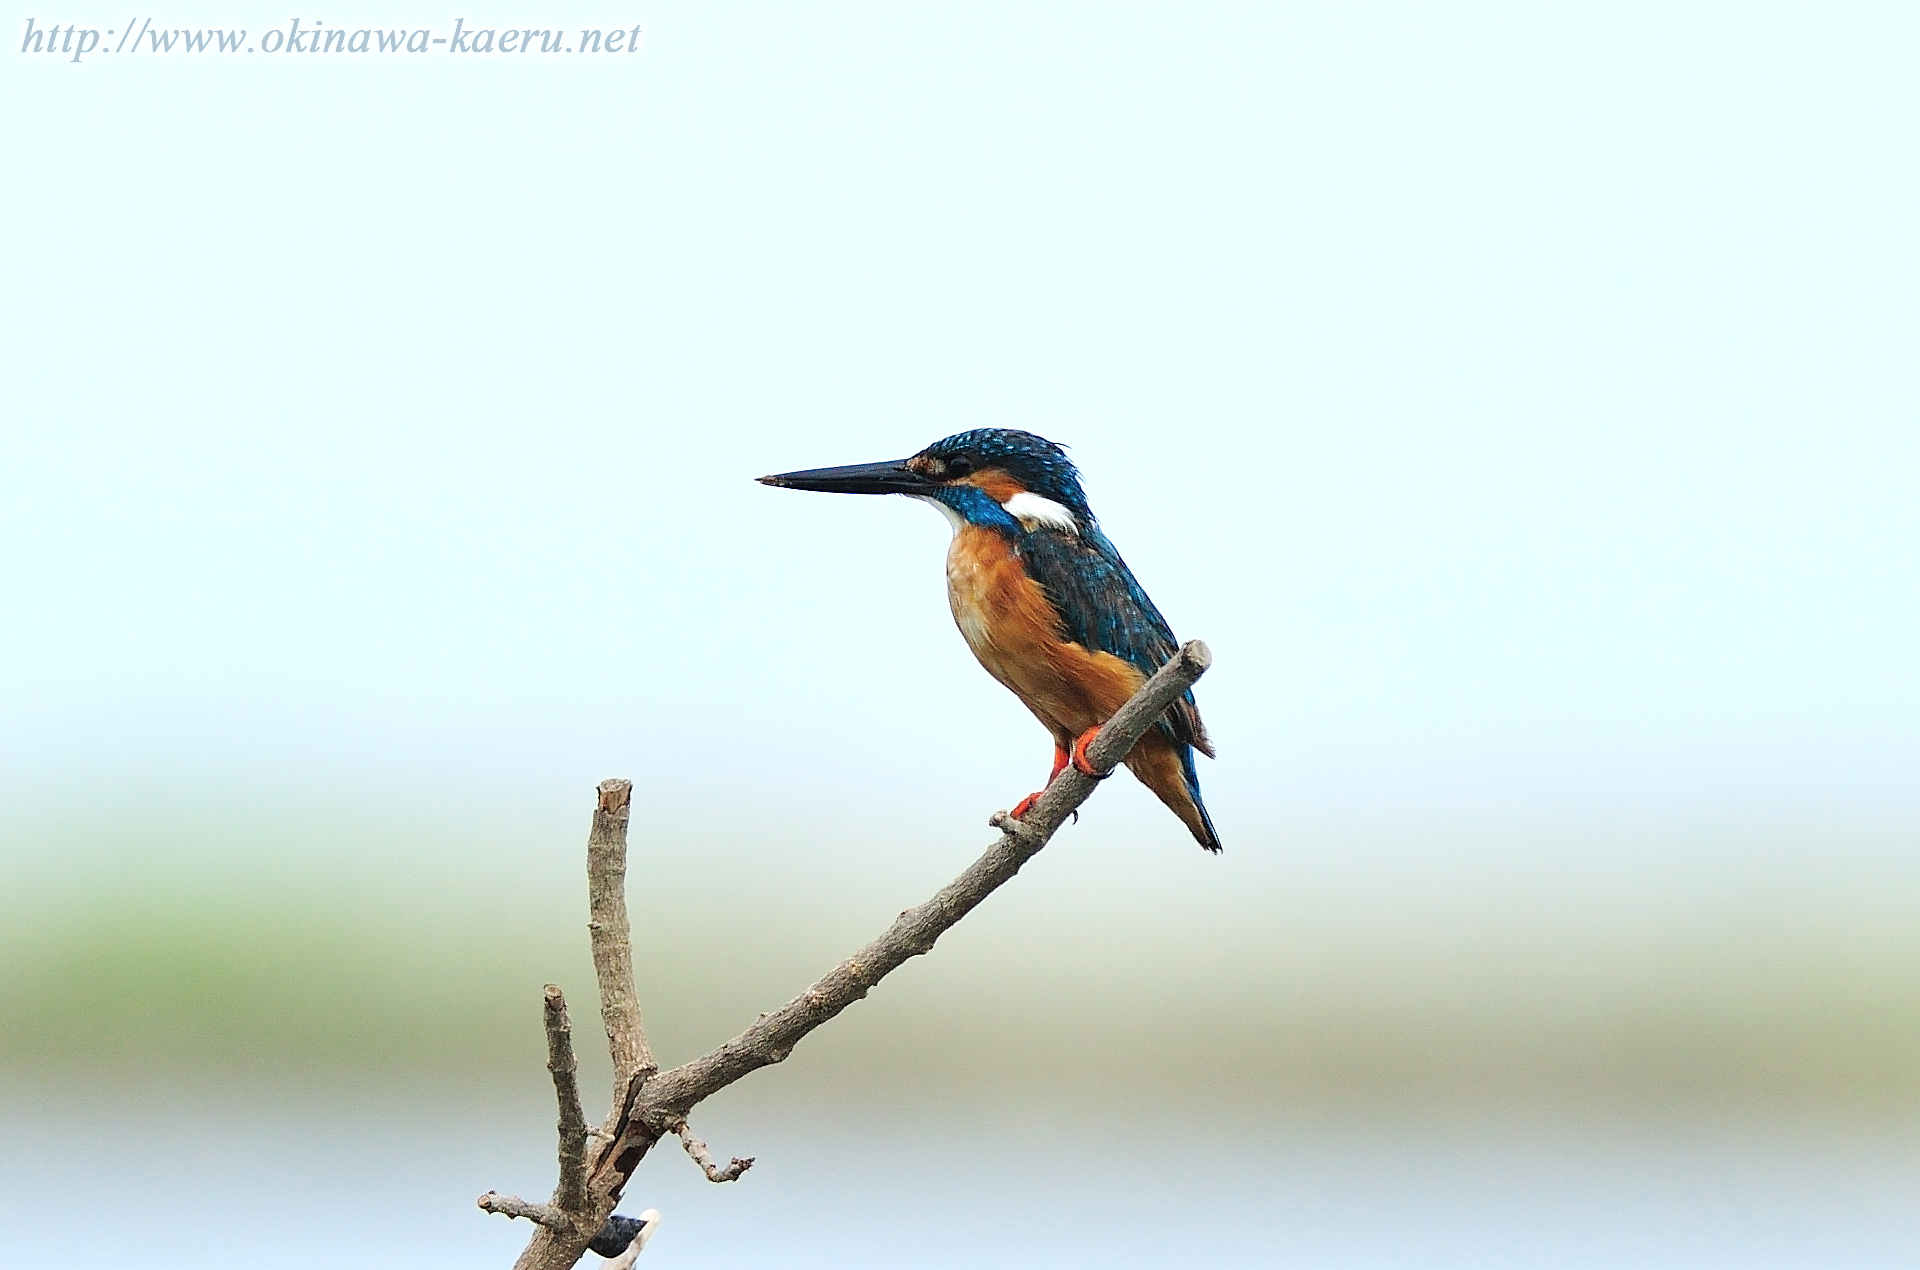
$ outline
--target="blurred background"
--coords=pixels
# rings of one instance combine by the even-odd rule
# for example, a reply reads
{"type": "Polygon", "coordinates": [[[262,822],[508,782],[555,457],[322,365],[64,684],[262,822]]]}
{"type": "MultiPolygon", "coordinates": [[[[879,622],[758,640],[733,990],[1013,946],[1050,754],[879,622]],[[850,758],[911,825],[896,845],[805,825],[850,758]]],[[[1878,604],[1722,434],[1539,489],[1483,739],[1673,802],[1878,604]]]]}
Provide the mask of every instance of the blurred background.
{"type": "MultiPolygon", "coordinates": [[[[908,501],[804,496],[753,485],[761,472],[901,456],[963,427],[1025,426],[1071,446],[1103,523],[1182,638],[1207,638],[1218,661],[1198,692],[1222,757],[1201,774],[1227,852],[1212,859],[1137,785],[1115,780],[1017,881],[838,1022],[695,1117],[717,1154],[760,1157],[747,1179],[718,1189],[666,1150],[636,1176],[627,1207],[664,1210],[658,1265],[1898,1266],[1920,1259],[1920,608],[1916,10],[1901,5],[642,5],[447,13],[404,1],[311,15],[330,27],[645,26],[634,57],[7,57],[0,378],[0,1259],[14,1264],[506,1266],[528,1233],[471,1205],[489,1187],[545,1197],[553,1168],[539,985],[569,989],[595,1118],[606,1095],[584,928],[583,841],[598,779],[636,781],[631,886],[639,980],[656,1051],[682,1062],[784,1000],[971,861],[1051,757],[1045,734],[971,659],[944,608],[944,521],[908,501]]],[[[284,27],[281,11],[193,2],[155,25],[284,27]]]]}

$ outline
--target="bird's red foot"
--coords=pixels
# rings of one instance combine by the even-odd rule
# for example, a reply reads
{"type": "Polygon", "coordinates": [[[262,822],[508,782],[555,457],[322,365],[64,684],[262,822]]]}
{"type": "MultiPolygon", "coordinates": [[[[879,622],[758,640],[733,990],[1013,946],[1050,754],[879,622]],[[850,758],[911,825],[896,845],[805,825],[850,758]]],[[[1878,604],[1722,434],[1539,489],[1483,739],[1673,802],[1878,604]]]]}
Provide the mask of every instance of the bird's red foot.
{"type": "Polygon", "coordinates": [[[1084,774],[1095,779],[1102,779],[1110,773],[1098,771],[1093,767],[1087,756],[1087,748],[1100,732],[1100,726],[1094,726],[1083,733],[1074,741],[1071,753],[1071,763],[1074,768],[1084,774]]]}
{"type": "MultiPolygon", "coordinates": [[[[1023,818],[1045,791],[1043,789],[1027,796],[1009,813],[1012,818],[1018,820],[1023,818]]],[[[1048,780],[1049,785],[1069,763],[1069,754],[1067,750],[1056,746],[1055,754],[1048,780]]]]}

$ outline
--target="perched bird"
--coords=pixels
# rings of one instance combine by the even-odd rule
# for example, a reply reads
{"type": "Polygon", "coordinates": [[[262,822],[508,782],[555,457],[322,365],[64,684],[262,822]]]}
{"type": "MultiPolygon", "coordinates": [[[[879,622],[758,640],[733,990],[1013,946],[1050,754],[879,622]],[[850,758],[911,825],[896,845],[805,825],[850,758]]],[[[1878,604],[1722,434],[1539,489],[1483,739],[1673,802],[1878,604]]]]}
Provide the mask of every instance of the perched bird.
{"type": "MultiPolygon", "coordinates": [[[[953,616],[968,645],[986,670],[1014,693],[1052,734],[1055,744],[1054,777],[1070,762],[1092,776],[1085,749],[1101,727],[1177,649],[1171,630],[1099,527],[1089,507],[1078,472],[1059,445],[1024,430],[987,428],[946,437],[905,460],[790,472],[760,477],[760,483],[783,488],[857,494],[904,494],[931,504],[947,516],[955,530],[947,559],[948,595],[953,616]]],[[[1182,820],[1203,847],[1217,853],[1222,847],[1202,801],[1192,752],[1214,753],[1190,691],[1137,743],[1124,764],[1182,820]]],[[[1037,792],[1013,809],[1016,819],[1033,805],[1037,792]]]]}

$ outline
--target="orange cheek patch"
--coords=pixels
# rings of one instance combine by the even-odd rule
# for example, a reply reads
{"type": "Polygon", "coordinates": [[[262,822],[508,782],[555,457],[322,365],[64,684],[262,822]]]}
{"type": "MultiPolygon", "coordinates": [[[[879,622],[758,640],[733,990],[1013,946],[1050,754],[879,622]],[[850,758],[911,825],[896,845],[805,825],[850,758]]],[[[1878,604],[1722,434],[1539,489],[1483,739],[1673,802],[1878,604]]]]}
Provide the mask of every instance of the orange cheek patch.
{"type": "Polygon", "coordinates": [[[1011,498],[1025,491],[1024,487],[1008,473],[1000,469],[985,469],[961,479],[958,483],[970,484],[980,488],[997,502],[1003,505],[1011,498]]]}

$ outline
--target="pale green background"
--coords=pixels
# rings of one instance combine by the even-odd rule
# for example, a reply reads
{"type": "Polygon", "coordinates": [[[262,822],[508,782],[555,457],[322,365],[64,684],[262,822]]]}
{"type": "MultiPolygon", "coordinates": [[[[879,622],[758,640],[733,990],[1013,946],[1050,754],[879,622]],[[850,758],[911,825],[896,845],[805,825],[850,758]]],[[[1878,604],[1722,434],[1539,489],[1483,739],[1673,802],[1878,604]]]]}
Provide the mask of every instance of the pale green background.
{"type": "MultiPolygon", "coordinates": [[[[633,777],[641,985],[662,1056],[683,1060],[770,1008],[959,869],[1046,768],[1046,737],[964,651],[940,595],[945,523],[907,502],[802,496],[752,485],[762,471],[899,456],[961,427],[1022,425],[1071,445],[1105,526],[1182,636],[1207,638],[1219,661],[1199,693],[1222,754],[1201,776],[1228,852],[1210,860],[1143,791],[1119,780],[1006,893],[788,1063],[712,1108],[715,1150],[764,1156],[738,1188],[692,1186],[683,1160],[649,1163],[634,1198],[670,1210],[661,1264],[1714,1264],[1903,1264],[1920,1255],[1910,1117],[1920,1088],[1920,403],[1916,11],[1895,5],[648,5],[312,13],[328,25],[646,25],[642,52],[608,59],[23,58],[4,43],[0,284],[0,1045],[8,1246],[51,1265],[68,1247],[24,1212],[138,1212],[156,1264],[258,1264],[263,1222],[312,1187],[346,1185],[363,1208],[275,1251],[284,1264],[505,1264],[523,1233],[465,1207],[480,1190],[549,1185],[537,987],[558,978],[591,1017],[577,872],[593,782],[633,777]],[[174,1195],[219,1194],[238,1216],[197,1246],[174,1195]],[[101,1132],[140,1132],[105,1196],[87,1170],[101,1132]]],[[[291,16],[238,4],[155,12],[156,24],[265,27],[291,16]]]]}

